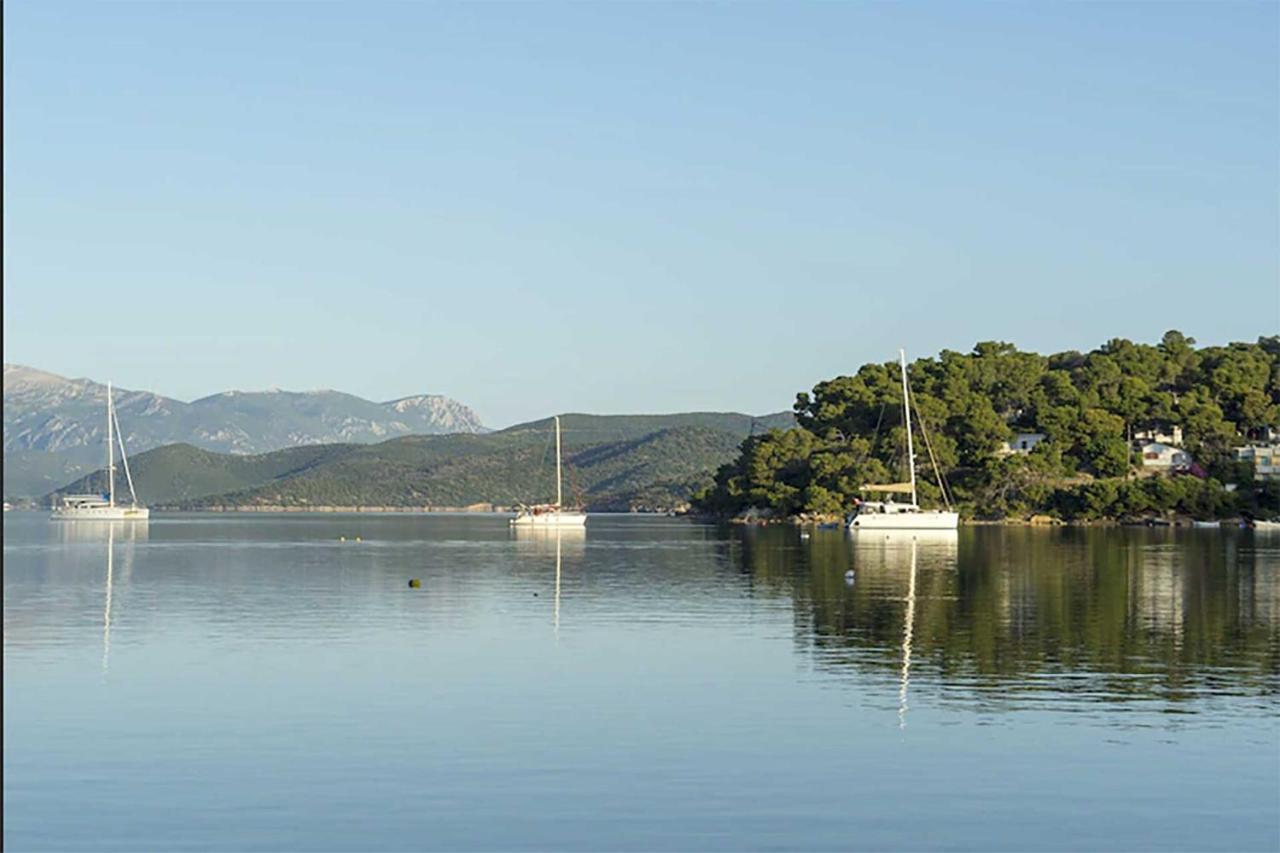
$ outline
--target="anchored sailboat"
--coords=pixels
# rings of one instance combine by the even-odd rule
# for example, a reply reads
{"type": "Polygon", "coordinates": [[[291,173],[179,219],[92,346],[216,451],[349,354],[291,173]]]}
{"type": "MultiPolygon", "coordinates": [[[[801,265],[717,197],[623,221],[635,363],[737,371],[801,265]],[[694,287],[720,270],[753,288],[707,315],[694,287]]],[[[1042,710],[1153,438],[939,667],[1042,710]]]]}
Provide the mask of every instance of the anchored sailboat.
{"type": "Polygon", "coordinates": [[[943,487],[943,499],[947,504],[947,510],[922,510],[918,504],[915,464],[911,426],[910,402],[905,353],[900,349],[900,360],[903,397],[903,412],[906,435],[906,447],[910,478],[909,482],[864,486],[863,491],[890,493],[910,493],[910,503],[898,503],[892,500],[860,502],[848,519],[849,530],[955,530],[958,525],[958,513],[951,510],[943,487]]]}
{"type": "Polygon", "coordinates": [[[149,518],[149,509],[139,505],[128,465],[123,438],[113,404],[111,383],[107,383],[107,462],[108,492],[106,496],[95,494],[67,495],[62,497],[61,504],[54,509],[51,518],[57,520],[87,520],[98,521],[145,520],[149,518]],[[122,465],[127,479],[130,495],[130,505],[116,505],[114,447],[118,440],[122,465]]]}
{"type": "Polygon", "coordinates": [[[586,524],[586,513],[571,510],[567,511],[562,507],[562,455],[560,417],[555,416],[556,453],[556,503],[522,507],[516,517],[509,522],[514,526],[559,527],[580,527],[586,524]]]}

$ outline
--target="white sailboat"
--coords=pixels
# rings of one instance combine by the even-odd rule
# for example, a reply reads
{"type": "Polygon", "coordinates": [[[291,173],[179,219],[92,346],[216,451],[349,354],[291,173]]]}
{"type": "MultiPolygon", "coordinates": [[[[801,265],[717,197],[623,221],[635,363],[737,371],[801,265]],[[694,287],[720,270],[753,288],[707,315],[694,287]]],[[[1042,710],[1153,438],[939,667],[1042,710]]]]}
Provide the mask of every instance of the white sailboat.
{"type": "Polygon", "coordinates": [[[97,494],[64,495],[59,506],[54,508],[51,518],[55,520],[94,521],[126,521],[145,520],[149,518],[149,509],[138,505],[137,499],[113,402],[111,383],[107,384],[107,462],[108,492],[105,496],[97,494]],[[115,478],[114,445],[118,440],[122,465],[127,479],[130,495],[130,505],[117,505],[115,493],[115,478]]]}
{"type": "Polygon", "coordinates": [[[869,485],[862,487],[865,492],[910,493],[910,503],[899,503],[892,500],[860,502],[849,518],[848,526],[851,531],[930,530],[955,530],[958,526],[958,513],[951,510],[943,489],[943,497],[948,505],[946,510],[922,510],[918,503],[915,464],[911,426],[909,390],[904,350],[900,350],[900,359],[906,446],[910,478],[909,482],[879,485],[869,485]]]}
{"type": "Polygon", "coordinates": [[[521,527],[583,527],[586,522],[586,513],[564,509],[562,491],[562,455],[560,417],[556,415],[555,420],[556,454],[556,503],[522,507],[515,518],[511,519],[510,525],[521,527]]]}

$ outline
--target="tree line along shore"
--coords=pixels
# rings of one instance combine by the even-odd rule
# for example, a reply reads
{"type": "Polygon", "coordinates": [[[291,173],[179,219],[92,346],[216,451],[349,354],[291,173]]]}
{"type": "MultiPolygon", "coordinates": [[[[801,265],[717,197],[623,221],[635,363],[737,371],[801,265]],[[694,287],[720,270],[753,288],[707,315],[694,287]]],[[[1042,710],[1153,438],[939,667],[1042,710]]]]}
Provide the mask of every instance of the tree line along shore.
{"type": "MultiPolygon", "coordinates": [[[[969,353],[946,351],[908,365],[918,469],[927,473],[918,484],[923,506],[952,501],[968,521],[1028,520],[1081,523],[1180,517],[1201,520],[1266,517],[1280,510],[1280,336],[1203,348],[1178,331],[1168,331],[1155,346],[1117,338],[1088,353],[1073,351],[1042,355],[997,342],[980,343],[969,353]]],[[[841,517],[862,497],[865,484],[895,481],[906,466],[902,395],[896,362],[864,364],[856,373],[822,381],[795,399],[796,426],[745,438],[735,459],[719,468],[712,483],[692,497],[694,511],[719,517],[841,517]]]]}

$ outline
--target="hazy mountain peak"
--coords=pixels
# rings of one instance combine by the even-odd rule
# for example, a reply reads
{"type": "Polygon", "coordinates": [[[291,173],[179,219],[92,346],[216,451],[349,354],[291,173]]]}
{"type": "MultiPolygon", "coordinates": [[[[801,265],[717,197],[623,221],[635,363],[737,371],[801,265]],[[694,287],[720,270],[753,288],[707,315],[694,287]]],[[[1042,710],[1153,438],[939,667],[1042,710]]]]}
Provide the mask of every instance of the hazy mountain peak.
{"type": "Polygon", "coordinates": [[[6,394],[20,390],[62,388],[87,384],[87,380],[82,379],[74,380],[55,374],[24,365],[5,363],[3,367],[3,387],[6,394]]]}
{"type": "MultiPolygon", "coordinates": [[[[274,388],[263,391],[226,390],[188,403],[149,392],[116,389],[117,412],[130,452],[182,441],[206,450],[244,454],[267,452],[295,445],[373,442],[404,435],[486,431],[473,410],[458,401],[439,395],[419,395],[385,405],[332,389],[298,392],[274,388]]],[[[86,379],[71,379],[24,365],[4,364],[4,451],[98,452],[103,442],[105,385],[86,379]]]]}
{"type": "Polygon", "coordinates": [[[3,368],[4,383],[7,387],[11,382],[25,382],[51,384],[61,384],[70,381],[63,377],[24,365],[9,363],[4,363],[3,368]]]}

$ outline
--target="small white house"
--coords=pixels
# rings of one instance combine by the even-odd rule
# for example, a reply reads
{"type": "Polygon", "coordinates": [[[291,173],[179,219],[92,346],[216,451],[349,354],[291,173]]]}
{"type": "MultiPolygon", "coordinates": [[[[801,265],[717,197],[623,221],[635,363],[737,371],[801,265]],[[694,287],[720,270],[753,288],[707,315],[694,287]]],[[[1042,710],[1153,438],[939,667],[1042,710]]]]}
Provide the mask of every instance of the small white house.
{"type": "Polygon", "coordinates": [[[1178,470],[1190,466],[1193,460],[1190,454],[1179,448],[1160,442],[1151,442],[1142,446],[1141,450],[1143,467],[1165,470],[1178,470]]]}
{"type": "Polygon", "coordinates": [[[1166,432],[1159,428],[1135,432],[1133,436],[1134,440],[1142,444],[1151,443],[1158,443],[1174,447],[1181,447],[1183,443],[1183,432],[1180,426],[1174,425],[1166,432]]]}
{"type": "Polygon", "coordinates": [[[1280,479],[1280,444],[1252,445],[1235,449],[1237,461],[1252,463],[1257,479],[1280,479]]]}
{"type": "Polygon", "coordinates": [[[1039,444],[1046,439],[1046,435],[1039,433],[1017,433],[1010,440],[1003,442],[998,452],[1003,455],[1014,454],[1028,454],[1039,444]]]}

